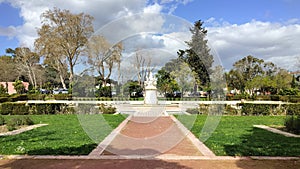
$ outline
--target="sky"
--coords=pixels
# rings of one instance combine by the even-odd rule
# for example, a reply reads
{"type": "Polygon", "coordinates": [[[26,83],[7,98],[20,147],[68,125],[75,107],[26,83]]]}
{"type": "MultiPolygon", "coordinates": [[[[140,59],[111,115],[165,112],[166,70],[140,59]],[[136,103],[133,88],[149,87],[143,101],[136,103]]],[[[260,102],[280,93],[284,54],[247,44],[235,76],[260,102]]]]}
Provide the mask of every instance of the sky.
{"type": "MultiPolygon", "coordinates": [[[[134,51],[139,51],[152,57],[151,61],[159,66],[159,64],[164,63],[173,57],[176,57],[176,51],[185,47],[184,42],[190,39],[189,29],[195,21],[200,20],[204,22],[204,26],[208,30],[207,39],[212,52],[215,58],[219,60],[226,70],[231,69],[234,62],[248,55],[270,61],[285,69],[293,71],[299,69],[300,47],[300,0],[64,0],[64,4],[59,0],[0,0],[0,55],[5,55],[5,48],[15,48],[21,46],[33,48],[34,41],[37,37],[36,31],[41,25],[41,14],[46,11],[55,7],[62,9],[67,9],[74,13],[78,13],[83,12],[91,15],[95,18],[94,21],[95,32],[101,34],[105,34],[112,44],[122,41],[125,43],[124,57],[134,57],[134,51]]],[[[130,70],[130,63],[124,63],[122,68],[130,70]]]]}

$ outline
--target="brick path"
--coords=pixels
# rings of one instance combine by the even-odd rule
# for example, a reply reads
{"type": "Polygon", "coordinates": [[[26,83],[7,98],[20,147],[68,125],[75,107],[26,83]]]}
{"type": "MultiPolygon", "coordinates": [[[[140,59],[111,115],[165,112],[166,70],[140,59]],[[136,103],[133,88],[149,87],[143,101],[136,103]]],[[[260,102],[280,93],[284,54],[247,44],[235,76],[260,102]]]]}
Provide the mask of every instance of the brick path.
{"type": "Polygon", "coordinates": [[[89,155],[92,156],[103,156],[107,155],[114,156],[145,157],[161,157],[172,156],[173,158],[177,156],[201,156],[205,155],[210,156],[214,156],[214,154],[199,141],[195,138],[191,137],[191,134],[188,130],[184,129],[183,125],[179,122],[172,116],[155,116],[151,117],[143,116],[130,116],[126,121],[109,136],[89,155]]]}

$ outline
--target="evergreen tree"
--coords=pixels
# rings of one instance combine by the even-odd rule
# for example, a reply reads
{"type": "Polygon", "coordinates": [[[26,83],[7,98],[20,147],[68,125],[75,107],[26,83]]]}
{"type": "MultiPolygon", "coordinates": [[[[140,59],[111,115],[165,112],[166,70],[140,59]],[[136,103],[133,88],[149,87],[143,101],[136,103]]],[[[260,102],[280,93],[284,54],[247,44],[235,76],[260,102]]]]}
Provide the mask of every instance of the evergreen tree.
{"type": "Polygon", "coordinates": [[[195,72],[196,76],[196,81],[197,79],[199,85],[203,86],[208,87],[210,83],[209,74],[211,73],[211,69],[213,61],[213,57],[210,53],[210,49],[207,44],[208,40],[206,39],[207,31],[206,29],[202,27],[204,23],[199,20],[194,23],[194,27],[189,30],[192,34],[192,39],[186,43],[189,47],[189,49],[181,50],[178,51],[179,58],[183,59],[189,66],[192,71],[195,72]]]}

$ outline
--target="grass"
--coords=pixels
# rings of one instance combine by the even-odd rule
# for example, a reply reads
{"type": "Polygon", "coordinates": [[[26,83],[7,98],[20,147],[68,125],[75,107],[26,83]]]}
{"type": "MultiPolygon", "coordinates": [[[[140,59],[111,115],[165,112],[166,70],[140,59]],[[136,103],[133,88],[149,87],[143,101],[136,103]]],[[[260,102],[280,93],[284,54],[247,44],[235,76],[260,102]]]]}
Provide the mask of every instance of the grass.
{"type": "MultiPolygon", "coordinates": [[[[267,126],[276,125],[283,125],[284,123],[285,116],[223,116],[220,121],[219,125],[209,138],[204,142],[206,146],[210,148],[216,155],[221,156],[227,155],[232,156],[300,156],[300,138],[295,138],[287,137],[267,131],[262,129],[255,128],[252,126],[256,124],[269,125],[267,126]]],[[[190,131],[197,137],[200,137],[201,130],[204,125],[207,116],[198,115],[194,124],[190,131]]],[[[179,120],[183,117],[178,118],[179,120]]]]}
{"type": "MultiPolygon", "coordinates": [[[[33,120],[35,124],[45,123],[50,125],[38,128],[13,136],[4,136],[0,137],[0,154],[7,155],[19,154],[38,155],[86,155],[90,153],[97,145],[100,141],[104,139],[115,127],[125,119],[122,115],[84,115],[88,118],[85,119],[90,119],[91,116],[95,121],[95,119],[104,118],[107,124],[102,124],[98,121],[97,130],[94,132],[97,132],[97,142],[85,132],[86,129],[83,129],[81,121],[82,121],[82,117],[79,118],[75,115],[33,115],[29,117],[33,120]],[[111,127],[106,127],[109,125],[111,127]]],[[[11,118],[14,116],[5,116],[5,118],[11,118]]],[[[86,126],[83,128],[87,128],[86,126]]]]}

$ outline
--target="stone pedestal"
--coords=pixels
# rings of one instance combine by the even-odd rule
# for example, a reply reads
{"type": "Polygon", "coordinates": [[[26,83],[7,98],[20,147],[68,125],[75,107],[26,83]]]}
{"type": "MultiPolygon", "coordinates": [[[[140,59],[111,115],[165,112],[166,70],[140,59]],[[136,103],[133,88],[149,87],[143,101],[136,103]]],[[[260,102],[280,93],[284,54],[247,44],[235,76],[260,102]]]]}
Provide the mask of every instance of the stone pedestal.
{"type": "Polygon", "coordinates": [[[158,103],[157,96],[157,89],[155,88],[145,88],[145,93],[144,104],[149,104],[151,105],[156,104],[158,103]]]}

